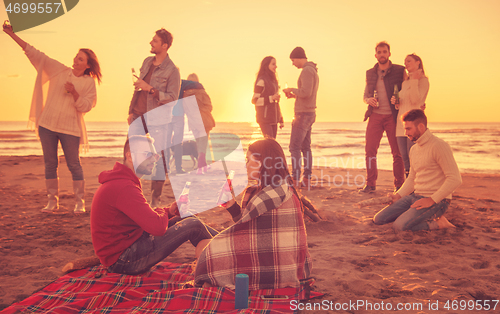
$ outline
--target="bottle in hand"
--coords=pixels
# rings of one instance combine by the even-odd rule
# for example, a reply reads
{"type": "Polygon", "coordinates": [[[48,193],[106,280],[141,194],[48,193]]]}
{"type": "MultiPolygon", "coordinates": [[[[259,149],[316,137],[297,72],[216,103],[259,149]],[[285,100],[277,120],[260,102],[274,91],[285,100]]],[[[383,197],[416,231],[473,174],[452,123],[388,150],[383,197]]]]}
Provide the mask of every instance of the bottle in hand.
{"type": "Polygon", "coordinates": [[[395,98],[395,105],[398,105],[400,103],[399,90],[397,86],[397,84],[395,84],[394,87],[394,91],[393,95],[395,98]]]}
{"type": "Polygon", "coordinates": [[[235,171],[231,170],[228,175],[226,181],[220,190],[217,202],[217,205],[222,207],[226,207],[228,202],[233,198],[232,193],[232,181],[234,177],[235,171]]]}
{"type": "Polygon", "coordinates": [[[182,192],[177,202],[179,213],[181,217],[191,216],[192,214],[189,209],[189,191],[191,183],[190,181],[186,182],[182,192]]]}

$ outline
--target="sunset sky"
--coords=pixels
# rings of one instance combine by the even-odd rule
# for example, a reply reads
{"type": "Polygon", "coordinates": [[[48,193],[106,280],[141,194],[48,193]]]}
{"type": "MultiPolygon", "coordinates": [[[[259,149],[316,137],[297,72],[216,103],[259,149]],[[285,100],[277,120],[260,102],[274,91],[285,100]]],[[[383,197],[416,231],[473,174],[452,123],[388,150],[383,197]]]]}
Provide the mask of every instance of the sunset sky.
{"type": "MultiPolygon", "coordinates": [[[[289,54],[297,45],[304,48],[309,60],[318,64],[320,81],[318,96],[317,121],[362,121],[366,105],[362,101],[366,70],[376,63],[374,45],[384,39],[391,44],[392,62],[402,64],[406,54],[415,53],[421,57],[430,82],[430,89],[427,101],[427,113],[432,122],[500,122],[500,98],[497,94],[500,86],[500,1],[496,0],[353,1],[237,0],[174,1],[142,0],[81,0],[73,10],[50,22],[18,33],[20,37],[48,55],[70,66],[79,48],[91,48],[98,56],[103,71],[103,82],[98,88],[98,105],[85,116],[86,121],[125,121],[132,92],[131,68],[139,69],[144,59],[150,55],[150,42],[156,30],[163,27],[173,33],[174,41],[168,55],[180,69],[182,78],[195,71],[211,97],[216,121],[255,121],[255,110],[250,101],[253,91],[253,85],[260,62],[265,56],[272,55],[277,59],[280,86],[295,87],[300,71],[291,65],[289,54]]],[[[27,121],[36,72],[18,45],[2,32],[0,36],[0,92],[1,120],[27,121]]],[[[293,115],[293,101],[282,97],[281,106],[286,122],[290,122],[293,115]]],[[[0,20],[8,19],[2,1],[0,20]]]]}

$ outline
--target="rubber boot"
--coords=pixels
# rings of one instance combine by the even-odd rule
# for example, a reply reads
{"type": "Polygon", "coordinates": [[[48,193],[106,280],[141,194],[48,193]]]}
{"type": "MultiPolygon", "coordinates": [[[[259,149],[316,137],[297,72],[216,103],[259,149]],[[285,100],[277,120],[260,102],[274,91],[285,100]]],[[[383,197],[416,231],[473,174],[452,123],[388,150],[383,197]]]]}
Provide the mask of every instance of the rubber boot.
{"type": "Polygon", "coordinates": [[[59,179],[57,178],[55,179],[46,179],[46,186],[48,199],[48,203],[46,207],[44,207],[41,211],[45,213],[50,213],[54,211],[57,211],[59,208],[58,199],[59,201],[58,192],[59,192],[58,187],[59,179]]]}
{"type": "Polygon", "coordinates": [[[75,196],[76,202],[76,204],[74,209],[74,213],[78,214],[81,213],[85,213],[84,189],[84,185],[85,181],[83,180],[76,180],[78,181],[73,181],[73,188],[75,196]]]}
{"type": "Polygon", "coordinates": [[[152,180],[151,183],[151,191],[152,197],[151,201],[150,206],[154,209],[160,206],[160,200],[164,183],[166,181],[152,180]]]}

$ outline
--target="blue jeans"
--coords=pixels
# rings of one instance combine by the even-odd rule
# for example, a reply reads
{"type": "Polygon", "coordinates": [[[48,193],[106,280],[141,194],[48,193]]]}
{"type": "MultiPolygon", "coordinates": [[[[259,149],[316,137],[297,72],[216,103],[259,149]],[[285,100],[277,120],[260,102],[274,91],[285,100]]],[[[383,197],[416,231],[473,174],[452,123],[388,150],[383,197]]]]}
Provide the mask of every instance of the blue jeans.
{"type": "Polygon", "coordinates": [[[43,127],[39,126],[38,132],[43,152],[45,167],[45,179],[56,179],[58,176],[57,169],[58,171],[58,143],[61,142],[61,146],[63,150],[67,165],[72,175],[73,180],[84,180],[83,171],[82,167],[80,163],[79,155],[80,137],[75,136],[62,133],[54,132],[43,127]]]}
{"type": "Polygon", "coordinates": [[[292,164],[292,176],[296,181],[300,180],[302,159],[301,161],[301,152],[304,160],[304,178],[310,178],[312,171],[312,164],[313,164],[311,148],[311,136],[312,126],[315,121],[316,116],[316,112],[302,112],[300,113],[295,113],[294,119],[292,122],[292,128],[291,132],[289,150],[291,154],[292,164]]]}
{"type": "Polygon", "coordinates": [[[173,220],[172,222],[179,221],[171,226],[170,221],[168,228],[163,236],[153,236],[145,232],[141,237],[122,253],[116,263],[108,267],[108,272],[136,275],[145,272],[172,253],[181,245],[188,240],[196,247],[201,240],[210,239],[217,234],[217,231],[204,224],[196,217],[186,217],[188,218],[173,220]]]}
{"type": "Polygon", "coordinates": [[[184,115],[182,116],[173,116],[172,121],[168,124],[167,131],[167,164],[169,163],[171,150],[168,148],[172,148],[174,157],[176,170],[180,170],[182,167],[182,159],[183,151],[182,146],[184,131],[184,115]]]}
{"type": "Polygon", "coordinates": [[[450,199],[444,199],[430,207],[417,210],[417,209],[411,207],[416,201],[426,197],[418,194],[412,194],[403,197],[394,203],[385,207],[374,216],[373,222],[378,225],[386,224],[394,221],[393,228],[400,231],[409,230],[413,231],[424,230],[429,230],[429,222],[442,216],[446,211],[450,203],[450,199]]]}
{"type": "Polygon", "coordinates": [[[410,168],[410,162],[409,155],[410,149],[415,143],[412,141],[407,137],[403,137],[397,136],[399,137],[396,137],[400,153],[402,157],[404,163],[404,167],[406,175],[407,176],[408,176],[410,168]]]}

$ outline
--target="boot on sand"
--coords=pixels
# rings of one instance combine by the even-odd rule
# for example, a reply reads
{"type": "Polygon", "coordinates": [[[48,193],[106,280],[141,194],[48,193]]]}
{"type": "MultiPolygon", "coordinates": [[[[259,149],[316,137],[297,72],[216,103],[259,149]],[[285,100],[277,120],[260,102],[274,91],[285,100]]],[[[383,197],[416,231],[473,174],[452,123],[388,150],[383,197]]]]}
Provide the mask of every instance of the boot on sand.
{"type": "Polygon", "coordinates": [[[78,181],[73,181],[73,187],[76,200],[76,204],[74,209],[74,213],[78,214],[79,213],[85,213],[84,189],[84,185],[85,181],[83,180],[76,180],[78,181]]]}
{"type": "Polygon", "coordinates": [[[48,199],[48,203],[41,211],[45,213],[51,213],[58,210],[59,209],[59,205],[58,201],[59,199],[58,195],[59,191],[58,187],[59,183],[59,179],[57,178],[55,179],[46,179],[46,187],[48,199]]]}

